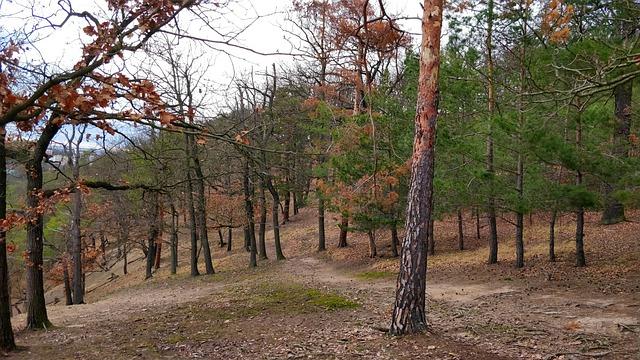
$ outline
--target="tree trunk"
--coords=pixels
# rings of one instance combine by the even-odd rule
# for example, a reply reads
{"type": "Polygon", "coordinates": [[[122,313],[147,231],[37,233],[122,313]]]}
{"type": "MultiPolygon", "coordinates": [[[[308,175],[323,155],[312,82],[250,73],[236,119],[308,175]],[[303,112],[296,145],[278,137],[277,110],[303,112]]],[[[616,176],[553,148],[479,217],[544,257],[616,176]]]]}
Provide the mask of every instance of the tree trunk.
{"type": "Polygon", "coordinates": [[[123,274],[126,275],[128,274],[128,262],[127,255],[128,251],[126,241],[123,245],[123,274]]]}
{"type": "Polygon", "coordinates": [[[476,223],[476,238],[479,239],[481,238],[480,229],[480,216],[479,214],[480,212],[478,208],[475,209],[476,223]]]}
{"type": "Polygon", "coordinates": [[[377,255],[376,238],[376,231],[374,230],[369,230],[368,234],[369,242],[369,248],[370,252],[369,257],[374,259],[377,255]]]}
{"type": "Polygon", "coordinates": [[[176,210],[175,206],[172,201],[171,206],[171,236],[170,240],[171,246],[171,261],[170,268],[171,274],[176,274],[178,265],[178,229],[179,225],[178,223],[179,219],[179,215],[176,210]]]}
{"type": "Polygon", "coordinates": [[[495,173],[494,166],[493,122],[493,118],[495,111],[495,99],[494,76],[493,51],[492,38],[493,34],[494,0],[488,0],[487,11],[487,33],[486,38],[487,60],[487,80],[489,123],[489,129],[486,143],[487,147],[486,162],[486,166],[489,179],[489,186],[490,192],[487,204],[487,215],[489,223],[490,236],[489,237],[489,253],[488,264],[496,264],[498,260],[498,238],[497,227],[495,198],[493,193],[494,189],[493,182],[495,173]]]}
{"type": "Polygon", "coordinates": [[[82,251],[82,244],[80,230],[80,223],[82,200],[80,191],[75,191],[72,195],[72,213],[71,236],[73,275],[72,283],[73,289],[73,304],[84,304],[84,297],[82,279],[83,270],[82,251]]]}
{"type": "MultiPolygon", "coordinates": [[[[193,191],[193,186],[191,172],[191,166],[188,165],[186,171],[187,203],[187,207],[189,215],[190,246],[190,273],[191,277],[200,275],[198,268],[198,242],[197,229],[193,191]]],[[[185,134],[185,151],[188,157],[190,153],[190,138],[188,134],[185,134]]]]}
{"type": "Polygon", "coordinates": [[[326,249],[325,224],[325,204],[324,200],[323,195],[319,189],[317,190],[318,200],[318,251],[325,251],[326,249]]]}
{"type": "Polygon", "coordinates": [[[266,243],[265,239],[266,235],[267,208],[267,207],[264,181],[262,178],[260,181],[259,203],[260,207],[259,240],[258,246],[259,248],[259,257],[262,261],[268,259],[266,248],[266,243]]]}
{"type": "Polygon", "coordinates": [[[432,256],[435,255],[435,245],[434,226],[434,222],[433,217],[429,222],[428,226],[427,235],[427,240],[428,254],[432,256]]]}
{"type": "MultiPolygon", "coordinates": [[[[616,122],[613,137],[613,142],[612,155],[617,158],[626,158],[628,155],[629,136],[631,127],[632,111],[632,101],[633,79],[619,85],[614,88],[615,104],[615,116],[616,122]]],[[[614,185],[609,183],[605,183],[604,188],[605,192],[604,201],[605,202],[601,220],[602,223],[607,225],[621,222],[625,220],[624,206],[620,201],[613,197],[613,193],[615,189],[614,185]]],[[[618,181],[617,180],[614,173],[614,182],[618,181]]]]}
{"type": "Polygon", "coordinates": [[[204,176],[199,162],[197,146],[195,141],[192,137],[191,141],[192,151],[192,164],[196,177],[195,179],[197,195],[197,199],[196,203],[198,212],[199,238],[203,250],[203,254],[205,265],[206,274],[210,275],[215,273],[214,272],[213,262],[208,237],[206,201],[204,182],[204,176]]]}
{"type": "Polygon", "coordinates": [[[557,211],[553,209],[551,216],[551,218],[549,222],[549,261],[551,262],[555,262],[556,260],[555,247],[555,226],[557,215],[557,211]]]}
{"type": "Polygon", "coordinates": [[[255,234],[254,221],[253,215],[254,215],[252,198],[253,190],[250,177],[251,172],[249,162],[247,159],[244,166],[243,186],[245,198],[245,212],[247,219],[248,226],[247,227],[247,232],[245,238],[245,246],[248,245],[248,249],[250,253],[250,267],[257,267],[257,260],[256,256],[257,254],[255,234]],[[246,243],[248,239],[248,244],[246,243]]]}
{"type": "MultiPolygon", "coordinates": [[[[586,262],[584,250],[584,210],[583,206],[579,206],[576,211],[576,235],[575,239],[576,243],[576,266],[581,267],[586,266],[586,262]]],[[[576,120],[576,146],[579,150],[582,145],[582,130],[581,113],[579,112],[576,120]]],[[[581,170],[576,170],[576,186],[582,186],[583,180],[583,176],[581,170]]]]}
{"type": "MultiPolygon", "coordinates": [[[[516,268],[520,268],[524,267],[524,245],[523,238],[524,216],[523,211],[519,209],[516,212],[516,237],[515,241],[516,249],[516,262],[515,264],[516,268]]],[[[523,164],[522,155],[518,154],[517,169],[517,175],[516,188],[518,196],[519,201],[522,201],[523,193],[523,164]]]]}
{"type": "MultiPolygon", "coordinates": [[[[27,302],[27,328],[31,329],[46,328],[51,326],[48,318],[45,301],[44,290],[43,267],[43,233],[44,223],[42,214],[36,214],[31,221],[27,222],[26,227],[27,236],[26,249],[27,257],[26,262],[27,302]]],[[[27,166],[27,205],[29,209],[34,209],[38,207],[40,198],[38,194],[42,190],[43,180],[41,158],[30,160],[27,166]]]]}
{"type": "Polygon", "coordinates": [[[406,232],[402,245],[399,274],[397,280],[395,301],[390,329],[391,334],[398,335],[425,331],[427,327],[425,304],[427,260],[426,240],[428,236],[428,227],[433,215],[433,182],[435,159],[436,123],[438,114],[440,46],[443,0],[424,0],[422,26],[422,37],[417,107],[415,122],[415,135],[412,160],[410,187],[408,195],[406,232]]]}
{"type": "Polygon", "coordinates": [[[279,206],[280,202],[278,193],[272,182],[270,175],[263,175],[266,176],[265,183],[272,196],[273,200],[273,206],[272,217],[276,255],[276,260],[286,260],[285,256],[283,255],[280,238],[278,214],[279,206]]]}
{"type": "Polygon", "coordinates": [[[457,213],[458,231],[458,247],[460,251],[464,250],[464,240],[463,221],[463,217],[462,210],[458,209],[457,213]]]}
{"type": "MultiPolygon", "coordinates": [[[[288,188],[284,193],[283,215],[282,225],[288,222],[290,217],[290,207],[291,197],[291,193],[288,188]]],[[[289,186],[289,180],[287,177],[287,186],[289,186]]]]}
{"type": "Polygon", "coordinates": [[[232,251],[232,229],[230,226],[228,229],[227,252],[228,251],[232,251]]]}
{"type": "Polygon", "coordinates": [[[156,270],[160,268],[161,261],[162,245],[161,235],[159,234],[158,233],[155,249],[156,247],[154,263],[154,267],[156,270]]]}
{"type": "Polygon", "coordinates": [[[338,248],[340,248],[347,247],[347,243],[348,225],[348,216],[344,214],[343,213],[341,219],[341,223],[339,226],[340,230],[338,248]]]}
{"type": "MultiPolygon", "coordinates": [[[[8,352],[16,348],[11,322],[11,299],[9,291],[9,271],[7,257],[6,240],[7,240],[5,227],[0,227],[0,350],[8,352]]],[[[6,152],[5,143],[6,131],[4,127],[0,127],[0,190],[4,196],[0,196],[0,219],[6,219],[6,194],[7,184],[6,161],[6,152]]]]}
{"type": "Polygon", "coordinates": [[[392,256],[394,257],[398,257],[398,248],[399,240],[398,238],[397,223],[394,221],[391,226],[391,248],[392,256]]]}
{"type": "Polygon", "coordinates": [[[63,279],[64,287],[65,301],[65,305],[70,306],[68,305],[73,305],[73,300],[70,280],[70,276],[68,268],[67,262],[65,259],[63,262],[63,279]]]}

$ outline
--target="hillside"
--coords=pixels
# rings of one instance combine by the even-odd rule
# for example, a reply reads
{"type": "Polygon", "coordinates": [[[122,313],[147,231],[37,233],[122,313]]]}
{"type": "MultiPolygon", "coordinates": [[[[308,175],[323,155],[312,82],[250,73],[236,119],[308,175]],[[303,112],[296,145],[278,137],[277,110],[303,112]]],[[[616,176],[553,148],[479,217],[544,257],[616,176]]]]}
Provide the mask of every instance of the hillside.
{"type": "MultiPolygon", "coordinates": [[[[397,259],[389,258],[385,235],[379,235],[380,258],[368,259],[366,236],[350,233],[348,249],[336,249],[337,227],[328,227],[329,250],[321,255],[315,252],[315,210],[307,208],[281,228],[286,261],[261,261],[257,269],[247,269],[248,254],[240,248],[241,234],[235,234],[236,243],[232,254],[213,247],[217,274],[188,278],[187,247],[181,252],[179,273],[174,276],[169,275],[166,260],[151,280],[144,281],[144,261],[132,254],[128,275],[122,275],[121,264],[115,264],[110,271],[87,275],[87,304],[74,306],[52,305],[47,308],[54,328],[36,332],[19,331],[16,339],[21,349],[10,357],[17,359],[65,359],[196,358],[229,359],[249,358],[390,359],[422,357],[433,359],[634,359],[640,350],[638,341],[640,301],[640,244],[637,231],[640,212],[631,213],[630,222],[605,227],[598,224],[596,213],[588,216],[586,246],[589,266],[583,269],[573,268],[570,218],[560,223],[558,229],[558,262],[551,264],[546,262],[546,223],[543,216],[536,216],[526,235],[527,262],[524,269],[514,269],[509,224],[501,222],[501,263],[485,266],[486,239],[475,240],[475,228],[469,218],[467,234],[469,250],[458,252],[454,218],[436,222],[436,255],[429,258],[428,289],[428,318],[432,327],[427,334],[397,338],[386,335],[394,293],[397,259]]],[[[23,325],[25,319],[19,316],[12,319],[17,329],[23,325]]],[[[53,289],[47,296],[53,301],[59,289],[53,289]]]]}

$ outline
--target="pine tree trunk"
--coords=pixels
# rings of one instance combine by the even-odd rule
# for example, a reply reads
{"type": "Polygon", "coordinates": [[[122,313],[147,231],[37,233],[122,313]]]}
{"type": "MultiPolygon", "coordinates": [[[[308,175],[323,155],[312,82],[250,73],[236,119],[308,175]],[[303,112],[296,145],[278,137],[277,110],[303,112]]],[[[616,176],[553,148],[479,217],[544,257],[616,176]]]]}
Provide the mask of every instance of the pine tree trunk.
{"type": "Polygon", "coordinates": [[[427,235],[427,240],[428,254],[432,256],[435,255],[435,245],[434,226],[434,222],[433,218],[429,221],[427,235]]]}
{"type": "MultiPolygon", "coordinates": [[[[633,80],[630,80],[622,84],[618,85],[614,88],[615,104],[615,113],[616,123],[613,138],[613,144],[612,155],[617,158],[626,158],[628,155],[629,134],[631,129],[632,111],[632,102],[633,80]]],[[[625,220],[624,206],[620,201],[613,197],[613,193],[615,189],[613,185],[605,182],[604,187],[605,191],[604,198],[605,202],[601,220],[602,223],[607,225],[621,222],[625,220]]],[[[613,181],[619,180],[614,178],[613,181]]]]}
{"type": "Polygon", "coordinates": [[[369,257],[374,259],[377,255],[376,238],[376,231],[374,230],[370,230],[368,231],[369,245],[369,250],[370,252],[369,257]]]}
{"type": "Polygon", "coordinates": [[[495,111],[494,65],[493,60],[493,48],[492,41],[493,34],[494,0],[488,0],[487,9],[487,33],[486,38],[487,60],[487,71],[488,109],[490,118],[489,129],[486,144],[487,148],[486,161],[486,166],[489,179],[489,185],[490,193],[487,205],[487,214],[490,234],[489,239],[489,253],[488,264],[496,264],[498,260],[498,240],[495,198],[493,192],[494,187],[493,183],[495,173],[494,166],[493,122],[493,118],[495,111]]]}
{"type": "Polygon", "coordinates": [[[480,229],[480,213],[479,209],[476,208],[475,210],[476,222],[476,238],[479,239],[481,238],[480,229]]]}
{"type": "Polygon", "coordinates": [[[458,231],[458,247],[460,251],[464,250],[464,240],[463,221],[463,217],[462,210],[458,209],[457,213],[458,231]]]}
{"type": "MultiPolygon", "coordinates": [[[[576,211],[576,235],[575,239],[576,245],[576,266],[581,267],[586,266],[586,260],[584,250],[584,208],[580,205],[576,211]]],[[[576,121],[576,146],[579,150],[582,146],[582,130],[581,113],[578,113],[576,121]]],[[[583,176],[581,170],[576,170],[576,186],[582,186],[583,182],[583,176]]]]}
{"type": "Polygon", "coordinates": [[[348,227],[349,225],[348,220],[348,216],[344,214],[342,214],[341,221],[341,223],[339,227],[340,229],[338,248],[348,247],[347,246],[347,241],[348,227]]]}
{"type": "Polygon", "coordinates": [[[398,248],[399,240],[398,238],[397,223],[394,221],[391,226],[391,247],[392,257],[398,257],[398,248]]]}
{"type": "MultiPolygon", "coordinates": [[[[11,322],[11,299],[9,291],[9,272],[6,243],[7,239],[5,228],[0,228],[0,350],[7,352],[16,348],[11,322]]],[[[6,137],[6,131],[4,127],[0,127],[0,191],[6,196],[0,196],[0,219],[6,219],[7,211],[6,198],[7,190],[6,155],[5,141],[6,137]]]]}
{"type": "Polygon", "coordinates": [[[325,224],[325,204],[323,196],[320,190],[317,190],[318,198],[318,251],[325,251],[326,249],[325,224]]]}
{"type": "Polygon", "coordinates": [[[411,176],[407,209],[406,232],[402,245],[399,273],[396,288],[396,295],[390,329],[391,334],[397,335],[421,332],[427,328],[425,304],[427,260],[426,240],[428,236],[428,227],[433,215],[433,186],[436,128],[439,95],[438,84],[439,78],[440,46],[443,0],[425,0],[423,8],[422,37],[417,107],[415,122],[415,134],[411,170],[411,176]]]}
{"type": "Polygon", "coordinates": [[[549,222],[549,261],[551,262],[555,262],[556,260],[555,247],[555,225],[557,216],[557,212],[555,209],[553,212],[552,210],[551,218],[549,222]]]}
{"type": "MultiPolygon", "coordinates": [[[[524,224],[524,213],[520,210],[516,210],[516,239],[515,243],[516,247],[516,268],[520,268],[524,267],[524,244],[523,240],[524,224]]],[[[523,190],[523,163],[522,156],[519,154],[518,156],[516,189],[518,193],[518,199],[522,202],[523,190]]]]}

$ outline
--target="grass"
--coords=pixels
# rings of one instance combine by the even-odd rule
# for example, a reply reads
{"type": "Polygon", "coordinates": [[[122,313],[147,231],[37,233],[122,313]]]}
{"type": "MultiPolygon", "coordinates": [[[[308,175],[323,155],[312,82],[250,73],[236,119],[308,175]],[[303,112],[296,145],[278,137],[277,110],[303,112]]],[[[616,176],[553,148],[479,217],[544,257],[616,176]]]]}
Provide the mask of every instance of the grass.
{"type": "Polygon", "coordinates": [[[395,276],[395,272],[385,271],[364,271],[366,272],[362,272],[355,274],[356,278],[363,280],[374,280],[391,278],[395,276]]]}

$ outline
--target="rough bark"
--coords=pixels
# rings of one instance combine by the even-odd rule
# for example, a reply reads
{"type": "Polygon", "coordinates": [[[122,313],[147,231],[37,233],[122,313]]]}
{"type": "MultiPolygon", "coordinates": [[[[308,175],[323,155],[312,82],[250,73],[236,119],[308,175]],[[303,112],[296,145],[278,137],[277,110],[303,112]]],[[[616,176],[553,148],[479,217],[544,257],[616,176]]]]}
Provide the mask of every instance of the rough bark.
{"type": "Polygon", "coordinates": [[[243,186],[245,198],[245,212],[247,219],[248,226],[247,227],[249,244],[250,260],[250,267],[257,267],[257,254],[255,234],[254,226],[253,207],[252,196],[253,192],[250,175],[250,166],[248,160],[245,163],[244,167],[243,186]]]}
{"type": "MultiPolygon", "coordinates": [[[[618,85],[614,88],[615,106],[615,117],[616,121],[614,129],[612,155],[617,158],[626,158],[628,154],[629,137],[631,128],[632,110],[632,101],[633,79],[622,84],[618,85]]],[[[618,223],[625,220],[624,205],[612,195],[615,190],[615,185],[608,182],[604,184],[605,195],[604,193],[604,209],[602,215],[601,222],[606,225],[618,223]]],[[[615,183],[618,179],[614,178],[610,180],[615,183]]]]}
{"type": "Polygon", "coordinates": [[[268,257],[266,250],[266,240],[265,242],[266,232],[267,211],[266,192],[263,178],[260,183],[259,201],[260,209],[259,232],[259,241],[258,245],[259,251],[259,258],[262,260],[266,260],[268,257]]]}
{"type": "Polygon", "coordinates": [[[549,223],[549,261],[551,262],[555,262],[556,260],[555,247],[555,227],[557,216],[557,210],[553,210],[551,216],[549,223]]]}
{"type": "Polygon", "coordinates": [[[458,208],[457,213],[458,233],[458,247],[460,251],[464,250],[464,240],[463,217],[462,210],[458,208]]]}
{"type": "MultiPolygon", "coordinates": [[[[44,292],[43,263],[43,240],[44,222],[42,214],[35,213],[26,226],[27,238],[26,245],[27,259],[25,259],[26,268],[27,306],[27,321],[26,328],[31,329],[47,328],[51,326],[47,313],[44,292]]],[[[29,209],[36,209],[40,201],[39,193],[42,191],[43,179],[42,161],[50,142],[60,129],[59,125],[49,122],[45,127],[35,146],[33,155],[26,164],[27,180],[27,205],[29,209]]]]}
{"type": "Polygon", "coordinates": [[[415,134],[412,159],[410,187],[408,197],[406,231],[403,241],[400,262],[400,269],[397,281],[395,301],[390,329],[391,334],[398,335],[425,331],[427,327],[425,304],[427,259],[426,243],[428,227],[433,215],[433,184],[436,131],[436,123],[438,114],[440,45],[443,0],[424,0],[422,26],[422,37],[417,107],[415,122],[415,134]]]}
{"type": "Polygon", "coordinates": [[[325,223],[325,204],[324,200],[323,195],[319,189],[317,190],[318,200],[318,251],[325,251],[326,249],[325,223]]]}
{"type": "Polygon", "coordinates": [[[498,260],[498,240],[495,198],[493,192],[493,178],[495,173],[494,164],[493,124],[493,118],[495,111],[495,95],[494,74],[493,51],[493,34],[494,0],[488,0],[487,7],[487,33],[486,38],[487,60],[487,85],[488,97],[489,129],[486,141],[486,167],[489,178],[489,196],[487,202],[487,214],[489,225],[489,253],[488,264],[496,264],[498,260]]]}
{"type": "Polygon", "coordinates": [[[348,247],[347,241],[347,238],[349,222],[348,215],[342,214],[341,218],[341,222],[339,226],[340,230],[338,246],[338,248],[348,247]]]}
{"type": "MultiPolygon", "coordinates": [[[[15,342],[11,322],[10,294],[9,291],[9,271],[7,258],[6,241],[6,232],[4,228],[0,228],[0,350],[5,351],[10,351],[15,349],[15,342]]],[[[6,190],[7,184],[6,161],[6,154],[5,141],[6,131],[4,127],[0,127],[0,190],[1,194],[0,199],[0,219],[6,219],[6,190]]]]}

